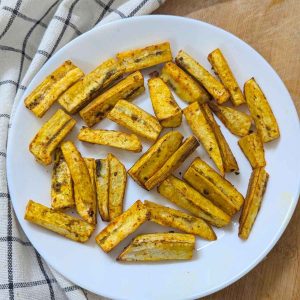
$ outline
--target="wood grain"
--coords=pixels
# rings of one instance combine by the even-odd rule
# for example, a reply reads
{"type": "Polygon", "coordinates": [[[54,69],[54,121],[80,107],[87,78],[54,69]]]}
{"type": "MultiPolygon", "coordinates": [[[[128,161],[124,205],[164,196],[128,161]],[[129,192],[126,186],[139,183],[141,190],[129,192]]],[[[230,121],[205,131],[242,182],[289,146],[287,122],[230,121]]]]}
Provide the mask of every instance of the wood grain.
{"type": "MultiPolygon", "coordinates": [[[[300,0],[275,0],[271,1],[259,0],[199,0],[169,0],[154,13],[185,16],[204,21],[220,27],[234,34],[244,40],[254,48],[272,65],[286,85],[293,99],[299,115],[300,109],[300,58],[299,54],[300,44],[300,0]]],[[[300,205],[299,203],[291,221],[282,237],[266,258],[253,270],[237,282],[219,292],[203,299],[209,300],[230,300],[241,299],[245,300],[276,299],[293,300],[300,299],[300,205]]]]}

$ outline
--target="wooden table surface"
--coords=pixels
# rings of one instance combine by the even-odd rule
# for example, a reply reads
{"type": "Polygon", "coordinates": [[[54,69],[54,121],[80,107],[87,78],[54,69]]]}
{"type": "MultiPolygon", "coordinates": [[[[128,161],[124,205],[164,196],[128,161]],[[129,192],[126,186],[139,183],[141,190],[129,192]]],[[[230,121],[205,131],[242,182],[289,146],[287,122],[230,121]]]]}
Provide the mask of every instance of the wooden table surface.
{"type": "MultiPolygon", "coordinates": [[[[300,57],[299,53],[300,45],[300,0],[204,0],[166,0],[168,1],[154,13],[161,14],[179,15],[201,20],[218,26],[234,34],[252,46],[272,65],[286,85],[293,99],[299,114],[300,110],[300,57]]],[[[300,299],[300,202],[298,205],[289,225],[279,241],[263,262],[236,283],[204,299],[209,300],[215,299],[230,300],[258,300],[262,299],[287,300],[300,299]]]]}

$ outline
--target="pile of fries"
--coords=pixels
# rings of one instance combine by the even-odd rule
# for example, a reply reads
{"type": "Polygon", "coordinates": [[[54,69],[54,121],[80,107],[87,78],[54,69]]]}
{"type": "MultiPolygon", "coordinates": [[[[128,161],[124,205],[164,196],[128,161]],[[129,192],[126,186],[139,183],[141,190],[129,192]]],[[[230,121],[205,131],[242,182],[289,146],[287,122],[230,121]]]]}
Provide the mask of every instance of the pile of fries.
{"type": "Polygon", "coordinates": [[[29,199],[24,219],[78,242],[86,242],[95,230],[98,211],[103,222],[110,222],[96,237],[96,242],[105,252],[109,252],[144,223],[149,221],[178,230],[184,233],[170,232],[138,235],[117,257],[117,261],[154,261],[191,259],[195,246],[195,236],[211,241],[218,239],[212,227],[226,227],[241,209],[239,232],[239,238],[248,239],[262,202],[269,176],[265,169],[264,144],[280,137],[279,127],[267,99],[253,77],[244,84],[244,93],[240,89],[227,61],[219,48],[208,54],[208,59],[217,77],[213,75],[189,54],[181,50],[173,60],[170,44],[166,42],[142,48],[123,52],[104,62],[87,75],[70,61],[66,61],[44,80],[25,100],[25,106],[40,119],[56,101],[63,107],[55,112],[41,128],[30,143],[29,149],[39,163],[46,165],[53,163],[51,191],[51,209],[29,199]],[[82,156],[74,143],[65,139],[77,122],[70,115],[78,113],[87,126],[81,128],[78,134],[78,140],[88,143],[103,145],[134,152],[142,152],[141,136],[153,143],[128,171],[119,159],[109,152],[105,158],[87,158],[82,156]],[[232,151],[215,119],[214,113],[231,133],[240,137],[238,144],[253,168],[249,183],[246,198],[224,177],[229,172],[242,173],[232,151]],[[128,174],[139,186],[149,191],[156,187],[158,193],[186,212],[148,201],[137,201],[125,212],[123,206],[128,174]],[[154,72],[147,83],[154,114],[153,116],[131,102],[145,91],[144,78],[140,70],[162,64],[161,72],[154,72]],[[182,180],[172,174],[201,143],[215,165],[218,172],[198,156],[183,173],[182,180]],[[91,127],[105,118],[128,129],[131,133],[91,127]],[[162,128],[179,128],[184,115],[193,135],[185,137],[177,130],[172,130],[161,136],[162,128]],[[70,216],[62,210],[76,208],[79,217],[70,216]],[[173,92],[188,105],[182,109],[176,102],[173,92]],[[236,106],[247,105],[250,114],[239,111],[236,106]],[[230,100],[232,106],[223,105],[230,100]]]}

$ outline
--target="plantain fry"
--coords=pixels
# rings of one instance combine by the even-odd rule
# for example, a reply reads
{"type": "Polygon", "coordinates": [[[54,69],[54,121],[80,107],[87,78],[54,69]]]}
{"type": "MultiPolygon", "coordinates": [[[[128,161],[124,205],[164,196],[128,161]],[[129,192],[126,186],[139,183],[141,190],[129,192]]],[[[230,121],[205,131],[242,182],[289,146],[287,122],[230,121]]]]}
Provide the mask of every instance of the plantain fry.
{"type": "Polygon", "coordinates": [[[269,176],[263,167],[257,168],[253,170],[249,183],[248,188],[247,194],[239,222],[240,222],[239,231],[239,237],[245,240],[248,239],[254,223],[261,206],[261,205],[266,188],[269,176]]]}
{"type": "MultiPolygon", "coordinates": [[[[79,215],[84,216],[82,215],[90,216],[90,219],[84,219],[88,222],[92,224],[96,224],[97,220],[97,216],[96,212],[97,210],[96,206],[97,202],[96,200],[92,203],[88,204],[85,203],[85,199],[81,196],[78,185],[75,185],[74,188],[75,202],[77,211],[79,215]],[[85,212],[88,211],[88,214],[85,212]]],[[[88,170],[92,186],[93,193],[95,198],[96,199],[96,166],[95,159],[91,158],[84,158],[84,161],[88,170]]]]}
{"type": "Polygon", "coordinates": [[[124,100],[119,100],[117,103],[107,116],[107,118],[128,129],[132,131],[138,135],[152,141],[156,141],[162,129],[161,125],[155,117],[140,108],[129,102],[124,100]]]}
{"type": "Polygon", "coordinates": [[[123,202],[126,186],[127,179],[127,175],[126,170],[123,164],[113,155],[109,153],[107,158],[109,165],[109,204],[108,202],[109,215],[110,221],[122,214],[123,210],[123,202]]]}
{"type": "Polygon", "coordinates": [[[169,42],[162,43],[153,45],[143,48],[136,49],[122,52],[116,55],[117,59],[120,64],[125,70],[125,72],[131,72],[146,68],[172,60],[172,55],[169,42]]]}
{"type": "Polygon", "coordinates": [[[280,133],[278,125],[276,119],[270,106],[264,94],[254,78],[252,78],[246,82],[244,86],[244,91],[248,107],[257,129],[258,134],[261,136],[263,143],[271,141],[280,137],[280,133]]]}
{"type": "Polygon", "coordinates": [[[96,98],[79,112],[81,117],[89,127],[94,125],[99,122],[106,117],[109,112],[121,98],[130,101],[132,100],[145,91],[143,75],[138,71],[137,71],[119,82],[115,85],[96,98]]]}
{"type": "Polygon", "coordinates": [[[83,71],[75,65],[69,60],[67,60],[60,66],[43,80],[30,94],[30,95],[26,97],[24,102],[26,107],[34,113],[38,117],[43,117],[44,115],[49,109],[66,90],[81,79],[84,75],[83,71]]]}
{"type": "Polygon", "coordinates": [[[94,231],[95,227],[88,223],[79,219],[68,215],[62,212],[54,210],[36,202],[29,200],[28,204],[27,204],[24,218],[28,221],[35,224],[57,233],[70,239],[79,242],[86,242],[94,231]]]}
{"type": "Polygon", "coordinates": [[[85,106],[93,99],[98,96],[101,91],[111,83],[118,78],[123,74],[123,70],[115,60],[116,59],[108,59],[93,70],[72,86],[59,97],[58,102],[68,113],[73,114],[78,112],[81,108],[85,106]]]}
{"type": "Polygon", "coordinates": [[[210,101],[209,105],[211,109],[217,116],[227,128],[230,132],[238,136],[244,136],[248,134],[249,134],[252,122],[252,117],[247,114],[243,112],[237,110],[230,107],[222,106],[216,104],[210,101]]]}
{"type": "Polygon", "coordinates": [[[203,219],[209,223],[217,227],[222,227],[228,225],[231,219],[230,216],[214,205],[211,201],[204,197],[198,192],[186,183],[172,175],[166,179],[162,182],[158,188],[158,192],[163,196],[180,207],[187,210],[196,216],[203,219]]]}
{"type": "Polygon", "coordinates": [[[173,153],[180,147],[183,137],[181,133],[177,131],[171,131],[164,135],[145,152],[136,162],[130,169],[128,173],[138,184],[144,187],[146,181],[158,171],[164,164],[173,153]]]}
{"type": "Polygon", "coordinates": [[[229,99],[230,95],[226,88],[202,66],[198,62],[185,52],[181,49],[175,59],[176,63],[185,70],[204,86],[204,87],[220,105],[229,99]]]}
{"type": "Polygon", "coordinates": [[[206,119],[215,135],[216,138],[219,146],[220,153],[222,158],[225,173],[226,172],[235,172],[239,170],[239,168],[236,160],[226,140],[223,135],[219,126],[215,120],[215,119],[207,103],[204,104],[202,104],[203,111],[205,114],[206,119]]]}
{"type": "Polygon", "coordinates": [[[148,84],[150,96],[154,112],[161,125],[164,127],[170,127],[172,128],[180,126],[182,119],[182,112],[180,108],[176,102],[170,90],[161,78],[157,77],[156,78],[152,78],[148,80],[148,84]]]}
{"type": "Polygon", "coordinates": [[[108,252],[112,250],[115,247],[130,234],[134,232],[141,225],[148,220],[149,214],[148,210],[140,200],[137,200],[130,208],[118,217],[111,222],[96,236],[96,240],[97,244],[101,247],[103,251],[108,252]]]}
{"type": "Polygon", "coordinates": [[[209,225],[203,220],[187,214],[181,211],[177,210],[151,202],[146,200],[144,203],[148,209],[150,213],[150,220],[160,225],[167,226],[180,230],[184,232],[197,235],[205,239],[210,240],[216,240],[217,238],[213,230],[210,225],[209,225]]]}
{"type": "Polygon", "coordinates": [[[198,141],[197,140],[194,136],[190,136],[184,141],[180,147],[176,150],[159,170],[145,182],[145,186],[147,190],[150,190],[160,183],[165,179],[175,170],[182,164],[189,155],[195,151],[195,150],[199,145],[198,141]]]}
{"type": "MultiPolygon", "coordinates": [[[[96,186],[96,160],[93,158],[89,158],[85,157],[84,160],[84,161],[89,172],[90,178],[91,178],[91,182],[93,187],[93,192],[95,196],[95,200],[96,198],[96,191],[97,193],[96,186]]],[[[95,224],[97,221],[97,217],[96,213],[97,209],[97,201],[95,201],[94,204],[93,211],[95,211],[95,224]]],[[[75,196],[76,198],[76,195],[75,196]]]]}
{"type": "Polygon", "coordinates": [[[196,101],[202,103],[206,102],[211,98],[204,88],[200,85],[190,76],[174,63],[172,62],[165,63],[160,76],[163,81],[168,84],[181,99],[187,103],[191,103],[196,101]]]}
{"type": "Polygon", "coordinates": [[[250,163],[253,169],[260,167],[264,167],[266,164],[264,152],[264,148],[263,143],[260,136],[256,133],[252,133],[242,138],[238,141],[238,143],[241,149],[250,163]]]}
{"type": "Polygon", "coordinates": [[[137,236],[122,252],[117,259],[119,261],[131,262],[136,261],[152,261],[175,260],[187,260],[192,259],[193,253],[195,246],[195,238],[192,234],[174,233],[153,233],[151,234],[145,234],[137,236]]]}
{"type": "Polygon", "coordinates": [[[85,127],[82,127],[78,135],[78,140],[94,144],[104,145],[113,147],[130,151],[137,152],[142,152],[142,145],[137,136],[133,134],[129,134],[122,132],[111,130],[96,129],[96,130],[85,127]]]}
{"type": "Polygon", "coordinates": [[[231,97],[230,98],[233,105],[237,106],[246,102],[243,94],[228,64],[228,63],[223,54],[219,48],[217,48],[208,55],[208,59],[213,68],[215,72],[218,76],[225,87],[229,92],[231,97]]]}
{"type": "Polygon", "coordinates": [[[86,221],[91,224],[96,224],[96,203],[95,188],[92,177],[88,168],[85,162],[80,153],[75,146],[71,141],[65,141],[61,146],[62,151],[66,162],[70,171],[74,185],[75,199],[76,208],[79,215],[86,221]]]}
{"type": "Polygon", "coordinates": [[[183,111],[188,123],[196,137],[200,140],[211,159],[212,159],[222,175],[224,175],[224,163],[216,136],[208,121],[207,121],[205,112],[202,107],[198,102],[194,102],[184,109],[183,111]]]}
{"type": "Polygon", "coordinates": [[[58,109],[52,116],[40,129],[31,142],[29,146],[29,150],[35,157],[37,161],[45,165],[51,164],[52,160],[52,154],[59,144],[66,136],[72,129],[75,125],[76,121],[62,110],[58,109]]]}
{"type": "Polygon", "coordinates": [[[73,183],[71,175],[68,167],[60,148],[56,148],[54,156],[54,165],[52,173],[51,196],[51,207],[57,210],[74,207],[75,205],[73,190],[73,183]]]}
{"type": "Polygon", "coordinates": [[[195,189],[199,192],[205,197],[211,201],[229,215],[231,216],[239,211],[244,201],[243,197],[235,188],[231,183],[221,176],[203,161],[199,158],[196,158],[186,171],[182,177],[195,189]]]}
{"type": "Polygon", "coordinates": [[[109,185],[110,179],[109,164],[108,159],[97,159],[96,162],[96,177],[95,181],[96,181],[97,200],[97,204],[99,212],[100,215],[103,221],[110,221],[108,205],[109,205],[109,185]]]}

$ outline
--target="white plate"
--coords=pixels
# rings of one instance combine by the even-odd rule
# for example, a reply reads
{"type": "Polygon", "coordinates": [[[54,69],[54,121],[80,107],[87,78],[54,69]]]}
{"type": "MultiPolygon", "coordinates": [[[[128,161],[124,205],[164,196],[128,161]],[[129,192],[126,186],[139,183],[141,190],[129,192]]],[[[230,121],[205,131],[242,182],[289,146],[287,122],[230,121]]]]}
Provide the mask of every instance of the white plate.
{"type": "MultiPolygon", "coordinates": [[[[224,229],[217,230],[218,240],[211,243],[197,238],[196,252],[192,261],[184,262],[133,264],[122,264],[115,261],[116,256],[131,239],[139,233],[171,230],[149,223],[145,224],[107,256],[94,242],[94,237],[106,224],[100,221],[94,234],[87,244],[79,244],[24,221],[23,217],[26,204],[29,199],[33,199],[46,205],[50,205],[50,185],[51,167],[46,168],[38,164],[28,150],[28,144],[43,122],[48,119],[58,106],[51,109],[41,121],[26,109],[21,101],[13,118],[8,144],[7,169],[10,194],[19,222],[32,243],[45,260],[59,272],[80,286],[98,294],[117,299],[192,299],[213,293],[235,281],[248,272],[262,260],[275,244],[288,224],[298,200],[300,175],[299,144],[300,139],[298,118],[292,101],[283,83],[270,66],[259,54],[238,38],[220,29],[205,23],[185,18],[166,16],[147,16],[121,20],[94,29],[72,41],[53,56],[34,78],[27,90],[24,97],[47,75],[65,60],[70,59],[87,72],[117,52],[167,40],[171,42],[174,56],[182,48],[193,56],[209,69],[210,67],[206,57],[215,48],[220,47],[226,56],[241,87],[247,79],[254,76],[268,98],[280,126],[281,138],[277,141],[266,144],[267,170],[271,176],[261,209],[249,239],[245,243],[237,237],[238,228],[237,215],[231,225],[224,229]]],[[[237,159],[241,171],[240,175],[231,174],[227,176],[245,195],[251,170],[249,164],[238,147],[236,137],[231,134],[222,126],[223,131],[237,159]]],[[[85,156],[104,157],[109,151],[117,155],[128,169],[140,155],[119,151],[102,146],[90,145],[77,141],[76,144],[85,156]]],[[[137,199],[148,199],[172,206],[169,202],[158,195],[156,191],[147,192],[142,189],[129,178],[125,201],[126,209],[137,199]]],[[[147,91],[133,102],[153,114],[147,91]]],[[[183,167],[175,172],[178,177],[197,154],[210,163],[201,146],[194,155],[189,158],[183,167]]],[[[95,127],[114,129],[118,127],[107,119],[95,127]]],[[[184,119],[180,131],[186,136],[192,134],[184,119]]],[[[82,122],[78,123],[70,138],[74,140],[82,122]]],[[[182,108],[187,104],[177,99],[182,108]]],[[[145,151],[149,144],[143,141],[145,151]]],[[[150,71],[145,70],[146,79],[150,71]]]]}

